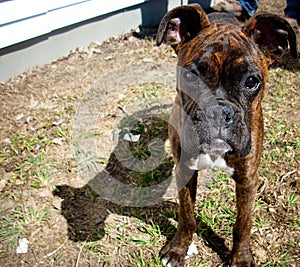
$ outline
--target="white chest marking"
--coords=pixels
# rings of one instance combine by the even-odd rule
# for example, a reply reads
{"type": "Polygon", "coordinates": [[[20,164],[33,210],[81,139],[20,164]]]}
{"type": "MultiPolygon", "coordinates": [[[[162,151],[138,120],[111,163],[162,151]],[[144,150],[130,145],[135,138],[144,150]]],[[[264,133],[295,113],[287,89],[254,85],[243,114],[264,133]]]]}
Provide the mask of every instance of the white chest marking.
{"type": "Polygon", "coordinates": [[[213,169],[218,168],[222,170],[223,170],[230,175],[232,175],[234,171],[234,169],[228,166],[226,162],[223,157],[219,156],[214,160],[213,161],[209,154],[201,154],[196,157],[197,158],[192,158],[192,159],[185,163],[191,170],[196,170],[213,169]]]}

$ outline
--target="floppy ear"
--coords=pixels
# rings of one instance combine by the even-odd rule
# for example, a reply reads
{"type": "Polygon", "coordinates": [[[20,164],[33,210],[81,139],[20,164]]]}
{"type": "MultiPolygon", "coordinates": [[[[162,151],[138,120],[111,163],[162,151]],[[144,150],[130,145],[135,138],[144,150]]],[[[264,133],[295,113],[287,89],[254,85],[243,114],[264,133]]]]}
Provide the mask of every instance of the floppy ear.
{"type": "Polygon", "coordinates": [[[180,6],[173,9],[166,14],[163,18],[159,26],[156,38],[156,43],[159,47],[163,42],[170,45],[174,48],[180,43],[186,42],[191,39],[195,37],[203,28],[208,27],[210,23],[208,18],[206,14],[202,8],[197,4],[189,4],[191,5],[180,6]]]}
{"type": "Polygon", "coordinates": [[[255,43],[259,46],[261,50],[267,57],[271,63],[280,57],[288,47],[289,43],[291,56],[297,59],[297,44],[295,32],[287,21],[281,17],[273,14],[265,13],[259,13],[254,16],[244,25],[242,29],[245,34],[252,38],[255,43]]]}

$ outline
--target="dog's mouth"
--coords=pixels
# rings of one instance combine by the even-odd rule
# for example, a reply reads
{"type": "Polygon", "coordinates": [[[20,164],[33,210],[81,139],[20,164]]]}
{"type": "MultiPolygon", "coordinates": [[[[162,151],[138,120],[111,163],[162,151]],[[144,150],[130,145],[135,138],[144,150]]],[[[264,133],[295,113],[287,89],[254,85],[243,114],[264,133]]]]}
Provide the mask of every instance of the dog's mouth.
{"type": "Polygon", "coordinates": [[[193,156],[188,160],[184,164],[192,170],[197,170],[210,169],[219,168],[231,175],[233,174],[233,169],[227,165],[225,158],[225,154],[231,151],[232,151],[232,149],[230,145],[224,141],[220,139],[215,139],[217,140],[213,140],[210,144],[206,143],[201,144],[199,148],[199,153],[197,156],[193,156]]]}
{"type": "Polygon", "coordinates": [[[204,143],[199,146],[199,153],[202,154],[206,154],[210,156],[212,160],[216,160],[219,156],[220,157],[224,158],[225,154],[231,151],[232,151],[232,147],[227,143],[224,141],[220,139],[216,139],[209,143],[204,143]]]}

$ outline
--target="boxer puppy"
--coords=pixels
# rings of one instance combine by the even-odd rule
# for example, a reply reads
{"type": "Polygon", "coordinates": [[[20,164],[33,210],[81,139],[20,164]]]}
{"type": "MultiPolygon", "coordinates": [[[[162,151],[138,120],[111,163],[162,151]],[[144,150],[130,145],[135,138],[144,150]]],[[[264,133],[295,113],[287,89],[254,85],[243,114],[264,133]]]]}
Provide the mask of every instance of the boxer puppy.
{"type": "Polygon", "coordinates": [[[169,129],[169,137],[176,166],[175,174],[179,195],[178,230],[173,238],[160,252],[161,256],[168,265],[175,266],[182,265],[196,227],[196,222],[194,216],[198,170],[218,167],[228,172],[236,182],[237,219],[233,229],[233,245],[230,266],[256,266],[250,247],[250,233],[252,221],[251,217],[257,189],[258,169],[262,152],[263,134],[263,117],[261,103],[263,98],[269,64],[282,55],[289,45],[292,56],[297,58],[296,36],[288,22],[276,15],[264,13],[255,15],[242,27],[234,17],[218,13],[207,16],[199,5],[192,4],[175,8],[167,13],[161,21],[156,38],[156,42],[158,46],[164,43],[172,46],[178,56],[177,73],[177,94],[170,118],[169,129]]]}

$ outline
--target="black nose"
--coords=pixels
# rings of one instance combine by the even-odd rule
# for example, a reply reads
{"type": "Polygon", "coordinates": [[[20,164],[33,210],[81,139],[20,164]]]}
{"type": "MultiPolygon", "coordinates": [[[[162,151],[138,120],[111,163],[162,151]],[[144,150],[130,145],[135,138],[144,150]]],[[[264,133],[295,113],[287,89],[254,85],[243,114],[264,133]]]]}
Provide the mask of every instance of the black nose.
{"type": "Polygon", "coordinates": [[[224,120],[225,126],[229,126],[233,123],[234,119],[235,113],[234,109],[230,106],[223,106],[222,113],[223,118],[224,120]]]}
{"type": "Polygon", "coordinates": [[[208,119],[217,127],[229,127],[233,124],[235,116],[235,112],[233,108],[229,105],[219,104],[209,108],[206,115],[207,115],[208,119]]]}

